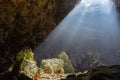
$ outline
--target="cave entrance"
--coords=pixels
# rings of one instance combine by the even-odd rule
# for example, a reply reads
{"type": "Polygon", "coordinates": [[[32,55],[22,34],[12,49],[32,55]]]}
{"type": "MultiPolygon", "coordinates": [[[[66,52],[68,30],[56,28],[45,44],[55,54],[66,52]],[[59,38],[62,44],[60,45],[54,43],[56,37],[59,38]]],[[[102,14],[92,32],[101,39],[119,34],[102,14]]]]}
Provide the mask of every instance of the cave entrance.
{"type": "Polygon", "coordinates": [[[60,52],[65,51],[70,56],[72,63],[76,65],[77,62],[78,67],[81,66],[87,68],[90,66],[88,64],[89,60],[87,56],[92,55],[99,61],[103,63],[104,64],[111,65],[116,64],[120,64],[119,60],[120,61],[119,55],[120,51],[120,32],[119,28],[118,19],[115,6],[112,0],[82,0],[82,1],[78,3],[75,7],[63,20],[56,28],[47,38],[47,39],[34,50],[36,58],[39,61],[44,58],[49,58],[57,56],[60,52]]]}

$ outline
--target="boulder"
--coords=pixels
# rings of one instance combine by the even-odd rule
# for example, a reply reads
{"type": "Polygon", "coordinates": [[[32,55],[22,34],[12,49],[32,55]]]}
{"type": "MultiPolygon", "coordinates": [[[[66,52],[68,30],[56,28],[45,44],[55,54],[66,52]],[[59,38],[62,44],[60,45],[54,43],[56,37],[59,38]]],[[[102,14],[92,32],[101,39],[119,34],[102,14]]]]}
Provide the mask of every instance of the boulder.
{"type": "Polygon", "coordinates": [[[83,80],[87,79],[90,80],[119,80],[120,78],[120,65],[116,65],[118,66],[101,66],[88,71],[85,75],[84,73],[85,76],[83,80]]]}
{"type": "Polygon", "coordinates": [[[37,73],[38,69],[36,62],[31,60],[24,60],[21,65],[20,73],[24,73],[25,74],[31,78],[33,78],[36,73],[37,73]]]}
{"type": "Polygon", "coordinates": [[[75,76],[73,73],[73,75],[69,75],[65,78],[67,79],[60,79],[63,80],[120,80],[120,65],[116,65],[114,66],[100,66],[96,68],[89,70],[86,71],[75,76]]]}
{"type": "Polygon", "coordinates": [[[32,79],[33,77],[34,79],[34,77],[38,71],[38,69],[39,69],[35,60],[34,61],[34,56],[32,50],[30,49],[26,50],[23,50],[21,51],[17,54],[15,63],[13,67],[12,72],[13,76],[16,76],[18,80],[21,73],[23,76],[23,74],[28,77],[32,79]]]}
{"type": "Polygon", "coordinates": [[[54,59],[47,59],[41,60],[41,63],[40,68],[42,68],[43,69],[45,73],[53,73],[62,72],[63,74],[64,70],[63,72],[64,63],[62,59],[52,58],[54,59]]]}

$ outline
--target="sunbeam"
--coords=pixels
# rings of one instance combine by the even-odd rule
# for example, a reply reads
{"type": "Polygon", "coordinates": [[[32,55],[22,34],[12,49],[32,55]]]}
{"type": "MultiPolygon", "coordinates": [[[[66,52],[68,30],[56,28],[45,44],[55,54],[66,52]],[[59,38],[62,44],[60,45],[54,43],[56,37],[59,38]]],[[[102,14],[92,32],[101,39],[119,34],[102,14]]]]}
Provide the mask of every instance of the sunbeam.
{"type": "Polygon", "coordinates": [[[78,54],[83,54],[79,52],[82,50],[86,51],[85,52],[83,55],[88,53],[89,52],[90,52],[96,56],[96,55],[98,56],[99,54],[99,59],[105,64],[120,64],[120,62],[117,61],[120,60],[118,56],[115,55],[118,54],[119,54],[120,50],[119,51],[120,45],[120,32],[118,28],[119,28],[117,17],[116,9],[114,3],[111,1],[113,0],[83,0],[76,5],[76,6],[63,20],[48,37],[47,39],[34,50],[36,57],[36,58],[38,61],[43,58],[52,57],[56,56],[59,53],[63,51],[67,52],[70,56],[73,63],[76,57],[82,57],[78,54]],[[119,60],[117,60],[111,59],[113,57],[115,58],[119,60]],[[40,55],[40,57],[37,56],[40,55]],[[107,56],[107,60],[106,58],[107,56]]]}

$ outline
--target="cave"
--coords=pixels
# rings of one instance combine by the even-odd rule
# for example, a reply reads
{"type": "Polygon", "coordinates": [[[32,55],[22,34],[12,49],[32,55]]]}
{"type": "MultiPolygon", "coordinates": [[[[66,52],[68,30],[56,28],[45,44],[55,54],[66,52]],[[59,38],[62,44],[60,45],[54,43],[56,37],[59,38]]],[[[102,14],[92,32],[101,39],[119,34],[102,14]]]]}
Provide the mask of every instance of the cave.
{"type": "Polygon", "coordinates": [[[120,14],[120,0],[0,0],[0,80],[46,80],[44,73],[48,75],[50,80],[53,80],[53,77],[58,76],[62,76],[61,79],[54,79],[57,80],[62,80],[63,77],[67,78],[64,80],[98,80],[96,79],[105,80],[119,80],[120,72],[120,14]],[[44,79],[40,79],[42,75],[44,79]]]}

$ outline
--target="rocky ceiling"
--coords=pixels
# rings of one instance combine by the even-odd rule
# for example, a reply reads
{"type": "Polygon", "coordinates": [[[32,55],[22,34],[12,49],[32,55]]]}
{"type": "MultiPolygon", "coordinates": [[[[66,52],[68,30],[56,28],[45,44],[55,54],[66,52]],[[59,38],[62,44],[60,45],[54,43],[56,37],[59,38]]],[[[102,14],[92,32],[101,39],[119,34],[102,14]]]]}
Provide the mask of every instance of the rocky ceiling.
{"type": "Polygon", "coordinates": [[[6,51],[6,46],[9,50],[9,48],[13,49],[18,48],[28,47],[32,48],[36,45],[43,41],[46,37],[55,27],[67,14],[74,6],[76,2],[76,0],[0,0],[0,47],[2,47],[2,51],[4,48],[6,51]]]}

